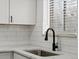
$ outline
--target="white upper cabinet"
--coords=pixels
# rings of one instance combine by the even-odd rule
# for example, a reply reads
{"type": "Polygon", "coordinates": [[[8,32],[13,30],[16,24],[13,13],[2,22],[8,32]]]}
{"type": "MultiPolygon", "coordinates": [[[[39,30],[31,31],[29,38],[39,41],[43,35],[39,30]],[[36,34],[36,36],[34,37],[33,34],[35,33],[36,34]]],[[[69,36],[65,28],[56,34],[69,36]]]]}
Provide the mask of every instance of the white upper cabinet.
{"type": "Polygon", "coordinates": [[[0,0],[0,24],[19,24],[30,25],[34,25],[35,24],[36,16],[36,0],[0,0]]]}
{"type": "Polygon", "coordinates": [[[8,24],[9,22],[9,0],[0,0],[0,24],[8,24]]]}
{"type": "Polygon", "coordinates": [[[36,0],[10,0],[10,9],[11,23],[14,24],[20,24],[33,25],[35,24],[36,14],[36,0]]]}

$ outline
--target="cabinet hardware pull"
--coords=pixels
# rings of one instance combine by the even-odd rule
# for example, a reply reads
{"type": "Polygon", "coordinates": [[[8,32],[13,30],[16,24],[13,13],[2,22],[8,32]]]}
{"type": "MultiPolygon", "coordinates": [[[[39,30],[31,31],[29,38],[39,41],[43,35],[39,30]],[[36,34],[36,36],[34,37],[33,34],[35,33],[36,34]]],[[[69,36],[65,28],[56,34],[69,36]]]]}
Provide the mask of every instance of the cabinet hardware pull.
{"type": "Polygon", "coordinates": [[[11,22],[12,24],[12,19],[13,17],[11,15],[11,22]]]}

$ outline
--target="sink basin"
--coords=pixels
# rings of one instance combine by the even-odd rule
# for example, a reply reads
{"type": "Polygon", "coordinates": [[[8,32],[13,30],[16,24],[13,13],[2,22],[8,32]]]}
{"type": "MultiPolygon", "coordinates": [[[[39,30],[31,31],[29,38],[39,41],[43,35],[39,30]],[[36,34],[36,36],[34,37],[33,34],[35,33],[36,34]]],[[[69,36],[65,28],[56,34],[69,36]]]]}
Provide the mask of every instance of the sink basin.
{"type": "Polygon", "coordinates": [[[41,50],[26,50],[24,51],[29,52],[36,55],[44,57],[49,56],[56,56],[60,54],[52,53],[47,51],[41,50]]]}

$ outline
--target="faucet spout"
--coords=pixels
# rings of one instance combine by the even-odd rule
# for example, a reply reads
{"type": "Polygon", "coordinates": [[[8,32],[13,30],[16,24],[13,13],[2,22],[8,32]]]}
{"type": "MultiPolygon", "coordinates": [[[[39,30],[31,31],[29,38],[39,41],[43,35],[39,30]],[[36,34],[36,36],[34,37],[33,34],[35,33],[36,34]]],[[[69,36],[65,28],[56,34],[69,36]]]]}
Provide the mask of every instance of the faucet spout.
{"type": "Polygon", "coordinates": [[[53,46],[52,50],[55,51],[57,50],[55,49],[59,47],[55,45],[55,32],[52,28],[48,28],[46,32],[45,38],[46,42],[48,39],[48,31],[51,30],[52,30],[53,34],[53,41],[52,48],[53,46]]]}

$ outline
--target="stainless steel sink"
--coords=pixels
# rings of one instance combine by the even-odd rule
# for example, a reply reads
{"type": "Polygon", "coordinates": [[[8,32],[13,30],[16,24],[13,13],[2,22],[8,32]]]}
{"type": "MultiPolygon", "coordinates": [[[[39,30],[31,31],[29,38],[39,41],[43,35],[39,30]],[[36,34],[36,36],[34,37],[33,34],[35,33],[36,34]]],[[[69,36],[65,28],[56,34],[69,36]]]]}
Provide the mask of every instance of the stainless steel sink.
{"type": "Polygon", "coordinates": [[[56,56],[60,54],[52,53],[47,51],[41,50],[26,50],[24,51],[29,52],[36,55],[44,57],[49,56],[56,56]]]}

